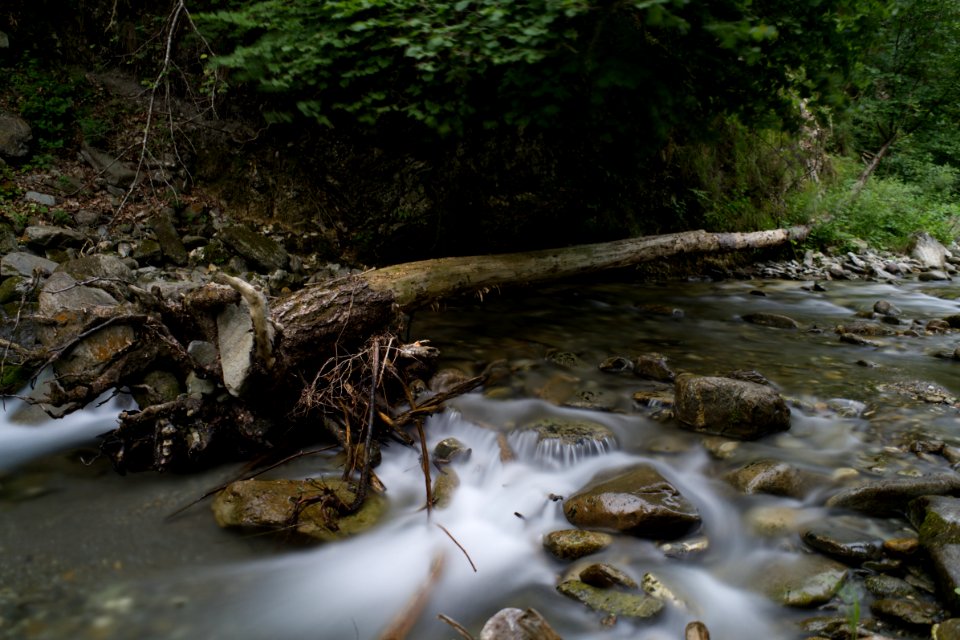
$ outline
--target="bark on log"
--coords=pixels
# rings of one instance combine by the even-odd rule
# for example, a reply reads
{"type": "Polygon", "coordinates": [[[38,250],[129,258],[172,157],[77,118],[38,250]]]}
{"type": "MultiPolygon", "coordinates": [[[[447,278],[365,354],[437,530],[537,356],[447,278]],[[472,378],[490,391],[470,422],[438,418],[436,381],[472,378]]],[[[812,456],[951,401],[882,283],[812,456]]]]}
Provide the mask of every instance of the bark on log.
{"type": "Polygon", "coordinates": [[[370,334],[396,320],[396,311],[410,311],[445,297],[502,286],[533,284],[629,266],[677,255],[712,253],[764,248],[805,239],[809,232],[807,226],[745,233],[711,233],[701,230],[523,253],[434,259],[390,266],[370,271],[344,281],[333,288],[309,288],[293,293],[274,309],[272,319],[282,330],[281,357],[288,367],[304,356],[317,353],[318,346],[370,334]]]}

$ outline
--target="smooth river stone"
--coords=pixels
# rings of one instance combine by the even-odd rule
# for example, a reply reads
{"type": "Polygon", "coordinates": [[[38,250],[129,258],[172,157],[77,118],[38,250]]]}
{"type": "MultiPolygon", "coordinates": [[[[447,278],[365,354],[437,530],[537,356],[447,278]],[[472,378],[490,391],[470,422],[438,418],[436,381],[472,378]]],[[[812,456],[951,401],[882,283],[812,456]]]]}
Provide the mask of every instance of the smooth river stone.
{"type": "Polygon", "coordinates": [[[847,569],[844,565],[824,557],[815,555],[797,555],[789,557],[778,558],[766,563],[760,568],[756,578],[759,589],[773,600],[787,606],[798,607],[812,607],[827,603],[836,595],[847,575],[847,569]]]}
{"type": "Polygon", "coordinates": [[[750,440],[759,438],[772,433],[787,430],[790,426],[790,410],[783,398],[772,388],[756,383],[722,377],[683,374],[677,377],[675,385],[675,415],[682,423],[699,432],[750,440]]]}
{"type": "Polygon", "coordinates": [[[916,478],[895,478],[878,480],[839,492],[828,499],[826,505],[833,508],[845,508],[881,516],[904,513],[910,500],[927,495],[946,495],[960,493],[960,476],[953,474],[939,474],[916,478]]]}
{"type": "Polygon", "coordinates": [[[607,533],[574,529],[552,531],[544,537],[543,545],[551,554],[560,559],[567,560],[577,559],[603,550],[612,543],[613,537],[607,533]]]}
{"type": "Polygon", "coordinates": [[[602,474],[596,477],[582,490],[565,501],[563,509],[568,521],[577,526],[584,528],[622,531],[640,537],[655,539],[673,539],[683,536],[700,524],[700,517],[695,507],[651,465],[643,464],[610,475],[602,474]]]}

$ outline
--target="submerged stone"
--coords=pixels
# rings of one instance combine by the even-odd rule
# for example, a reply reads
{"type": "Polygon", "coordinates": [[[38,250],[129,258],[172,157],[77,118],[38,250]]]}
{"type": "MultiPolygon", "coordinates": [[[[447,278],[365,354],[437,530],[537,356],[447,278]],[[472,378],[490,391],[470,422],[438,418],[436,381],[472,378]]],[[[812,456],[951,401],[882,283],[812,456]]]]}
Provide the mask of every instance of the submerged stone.
{"type": "Polygon", "coordinates": [[[944,618],[943,611],[934,603],[898,598],[882,598],[871,603],[870,610],[875,615],[908,626],[929,626],[944,618]]]}
{"type": "Polygon", "coordinates": [[[354,513],[342,515],[337,508],[338,501],[348,505],[356,496],[347,482],[332,478],[319,480],[246,480],[232,483],[218,494],[212,506],[216,521],[222,527],[233,527],[274,530],[280,532],[292,532],[317,540],[330,541],[346,537],[367,530],[375,524],[386,510],[386,500],[380,495],[368,495],[360,509],[354,513]],[[297,513],[298,505],[318,497],[324,498],[303,508],[297,513]]]}
{"type": "Polygon", "coordinates": [[[568,521],[580,527],[622,531],[640,537],[655,539],[674,539],[684,535],[700,524],[700,517],[695,507],[651,465],[643,464],[611,475],[605,474],[598,476],[579,492],[565,501],[563,508],[568,521]]]}
{"type": "Polygon", "coordinates": [[[627,592],[611,589],[599,588],[578,580],[568,580],[558,584],[557,589],[561,594],[579,601],[594,610],[619,616],[639,618],[651,618],[662,612],[665,607],[664,603],[658,599],[643,592],[627,592]]]}
{"type": "Polygon", "coordinates": [[[760,493],[793,497],[801,497],[806,494],[808,487],[807,480],[796,467],[786,462],[769,459],[761,459],[748,464],[726,475],[725,479],[736,488],[747,495],[760,493]]]}
{"type": "Polygon", "coordinates": [[[668,366],[666,357],[658,353],[641,354],[635,359],[633,369],[634,373],[639,377],[664,382],[672,382],[675,378],[675,372],[668,366]]]}
{"type": "Polygon", "coordinates": [[[787,606],[798,607],[814,607],[828,602],[836,595],[847,575],[847,569],[841,563],[816,555],[798,555],[796,556],[779,558],[764,564],[757,576],[759,589],[773,600],[787,606]]]}
{"type": "Polygon", "coordinates": [[[848,564],[858,564],[868,560],[877,559],[882,556],[883,542],[879,537],[868,532],[863,528],[853,526],[849,519],[828,518],[814,524],[801,533],[802,540],[812,548],[824,554],[837,559],[848,564]]]}
{"type": "Polygon", "coordinates": [[[755,313],[742,316],[743,320],[749,323],[768,327],[784,329],[799,329],[799,324],[796,320],[784,315],[768,313],[755,313]]]}

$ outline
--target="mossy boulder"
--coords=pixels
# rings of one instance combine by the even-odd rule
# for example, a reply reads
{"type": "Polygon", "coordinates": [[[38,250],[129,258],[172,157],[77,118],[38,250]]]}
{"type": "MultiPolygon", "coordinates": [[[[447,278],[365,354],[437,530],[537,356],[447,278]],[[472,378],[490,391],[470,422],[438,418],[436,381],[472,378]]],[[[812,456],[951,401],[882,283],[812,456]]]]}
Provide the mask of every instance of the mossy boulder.
{"type": "Polygon", "coordinates": [[[382,496],[368,495],[361,508],[354,513],[342,514],[337,504],[351,504],[355,495],[349,484],[337,478],[299,480],[245,480],[232,483],[218,494],[212,506],[217,523],[221,526],[295,533],[308,539],[331,541],[359,533],[374,526],[385,511],[386,501],[382,496]]]}

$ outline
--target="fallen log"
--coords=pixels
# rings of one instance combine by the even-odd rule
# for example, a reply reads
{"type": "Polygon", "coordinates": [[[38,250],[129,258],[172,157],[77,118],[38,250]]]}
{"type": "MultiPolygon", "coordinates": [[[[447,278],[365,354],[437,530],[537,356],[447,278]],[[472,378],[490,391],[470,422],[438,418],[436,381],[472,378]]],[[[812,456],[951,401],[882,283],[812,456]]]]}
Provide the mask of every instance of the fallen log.
{"type": "MultiPolygon", "coordinates": [[[[391,435],[409,444],[414,439],[403,432],[407,414],[420,416],[443,406],[440,402],[420,404],[410,389],[411,380],[428,375],[438,353],[423,343],[404,345],[398,341],[404,314],[443,298],[471,292],[485,293],[493,288],[535,284],[634,265],[673,256],[764,248],[806,238],[807,227],[745,233],[685,232],[558,249],[503,255],[445,258],[393,265],[298,290],[268,308],[266,299],[247,283],[227,275],[182,295],[164,298],[157,289],[149,292],[130,287],[137,298],[134,314],[128,305],[112,319],[112,306],[98,308],[95,324],[81,324],[71,338],[62,326],[57,333],[64,347],[52,349],[63,362],[86,341],[118,325],[130,327],[119,352],[101,348],[87,350],[108,355],[89,376],[73,372],[57,376],[50,386],[48,401],[78,409],[107,389],[142,387],[149,371],[162,365],[178,381],[182,394],[121,415],[119,427],[107,437],[103,449],[120,471],[191,467],[218,458],[213,454],[231,451],[245,455],[278,446],[299,434],[322,429],[332,434],[348,453],[347,475],[356,470],[365,479],[376,455],[378,437],[391,435]],[[212,365],[190,346],[199,343],[219,346],[212,365]]],[[[483,383],[482,376],[463,385],[465,390],[483,383]]]]}

